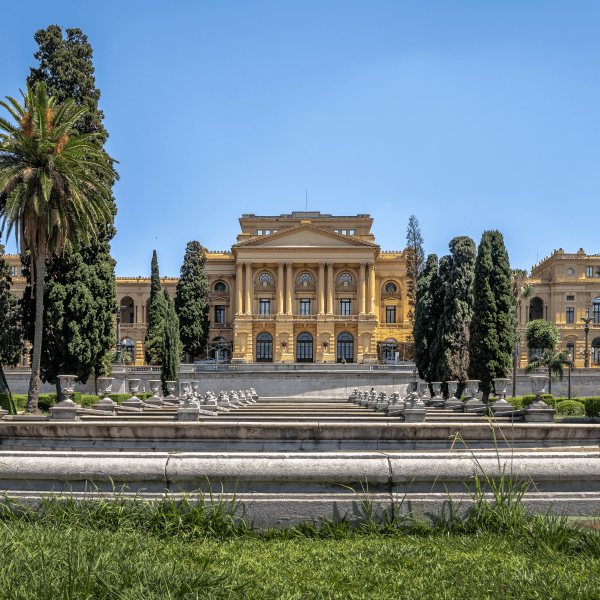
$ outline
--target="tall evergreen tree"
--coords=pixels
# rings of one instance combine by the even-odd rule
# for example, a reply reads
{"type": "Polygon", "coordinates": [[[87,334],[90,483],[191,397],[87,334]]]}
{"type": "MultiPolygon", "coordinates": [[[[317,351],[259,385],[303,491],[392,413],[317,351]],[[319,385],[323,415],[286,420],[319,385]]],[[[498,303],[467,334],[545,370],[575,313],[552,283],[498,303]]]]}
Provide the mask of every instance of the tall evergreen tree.
{"type": "Polygon", "coordinates": [[[514,341],[512,321],[514,306],[511,282],[511,271],[508,257],[501,232],[496,231],[485,231],[479,246],[475,267],[473,315],[470,330],[470,365],[469,372],[470,378],[481,380],[480,387],[485,401],[493,390],[493,378],[505,377],[511,365],[511,355],[514,341]]]}
{"type": "Polygon", "coordinates": [[[430,325],[433,331],[433,335],[429,347],[429,358],[430,366],[427,376],[427,381],[443,381],[441,370],[441,365],[444,355],[446,347],[442,342],[444,307],[445,299],[451,285],[451,277],[453,265],[453,261],[451,255],[446,255],[439,259],[439,267],[437,277],[432,278],[432,302],[430,314],[430,325]]]}
{"type": "Polygon", "coordinates": [[[166,287],[164,293],[165,302],[167,307],[164,323],[164,332],[162,342],[162,365],[161,380],[164,396],[168,395],[166,384],[167,381],[174,381],[178,382],[178,368],[181,358],[181,346],[179,326],[179,322],[175,308],[174,301],[170,299],[166,287]]]}
{"type": "Polygon", "coordinates": [[[10,390],[2,366],[13,366],[18,364],[20,356],[23,330],[21,324],[22,315],[18,297],[10,291],[12,281],[11,268],[8,262],[3,258],[4,246],[0,243],[0,394],[9,394],[12,411],[14,414],[14,407],[10,390]]]}
{"type": "Polygon", "coordinates": [[[418,278],[424,267],[425,263],[425,256],[423,246],[423,240],[418,220],[415,215],[411,215],[409,221],[406,234],[407,254],[406,270],[407,272],[407,297],[409,306],[408,319],[411,324],[414,324],[417,301],[418,278]]]}
{"type": "Polygon", "coordinates": [[[427,379],[430,369],[429,351],[437,330],[433,325],[432,316],[434,312],[434,286],[438,279],[438,256],[431,253],[427,258],[426,265],[419,277],[416,298],[415,320],[413,327],[413,335],[415,347],[415,362],[421,379],[427,379]]]}
{"type": "MultiPolygon", "coordinates": [[[[78,375],[79,381],[85,381],[92,375],[98,376],[103,367],[102,357],[116,342],[113,317],[118,309],[116,299],[115,262],[110,253],[110,243],[116,232],[114,225],[116,206],[110,191],[105,198],[112,217],[109,223],[100,223],[98,238],[75,250],[69,246],[59,255],[52,255],[46,262],[44,318],[44,335],[41,363],[41,378],[59,386],[58,374],[68,371],[78,375]]],[[[30,69],[28,84],[34,87],[37,82],[45,82],[48,92],[60,103],[70,98],[86,110],[73,129],[80,134],[92,134],[91,142],[102,154],[106,163],[112,167],[112,162],[103,149],[109,135],[102,123],[104,114],[98,107],[101,92],[95,86],[92,46],[80,29],[66,29],[66,39],[60,26],[52,25],[36,32],[34,38],[40,48],[34,55],[40,66],[30,69]]],[[[29,262],[28,256],[21,256],[29,286],[24,295],[24,315],[29,339],[33,339],[35,328],[29,262]]],[[[109,190],[114,184],[114,177],[107,172],[98,172],[98,177],[109,190]]]]}
{"type": "Polygon", "coordinates": [[[204,349],[208,338],[209,318],[209,307],[208,302],[209,290],[207,277],[204,268],[206,260],[206,256],[199,241],[191,241],[187,245],[183,264],[180,271],[180,276],[176,290],[175,306],[179,320],[180,335],[184,350],[189,356],[191,362],[195,356],[200,355],[204,349]]]}
{"type": "Polygon", "coordinates": [[[158,260],[156,250],[154,250],[151,265],[151,278],[150,303],[148,313],[148,325],[145,338],[145,347],[146,359],[149,364],[158,365],[162,364],[162,344],[165,321],[168,306],[165,301],[165,297],[161,289],[158,260]]]}
{"type": "Polygon", "coordinates": [[[440,263],[440,276],[444,285],[443,312],[439,321],[436,337],[432,349],[436,356],[436,379],[443,382],[450,381],[459,381],[462,389],[468,378],[469,354],[469,328],[473,310],[473,288],[476,254],[476,245],[471,238],[464,236],[453,238],[449,245],[451,257],[448,263],[448,277],[442,277],[442,269],[440,263]]]}

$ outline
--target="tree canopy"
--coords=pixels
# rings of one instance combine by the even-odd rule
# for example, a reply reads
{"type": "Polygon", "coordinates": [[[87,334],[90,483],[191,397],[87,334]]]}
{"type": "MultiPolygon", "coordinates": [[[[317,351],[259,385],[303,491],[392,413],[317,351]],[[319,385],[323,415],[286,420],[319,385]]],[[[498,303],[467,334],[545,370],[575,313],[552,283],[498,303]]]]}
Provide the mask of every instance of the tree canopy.
{"type": "Polygon", "coordinates": [[[547,350],[554,351],[560,339],[560,331],[554,323],[541,319],[530,321],[527,325],[525,335],[527,346],[531,349],[547,350]]]}

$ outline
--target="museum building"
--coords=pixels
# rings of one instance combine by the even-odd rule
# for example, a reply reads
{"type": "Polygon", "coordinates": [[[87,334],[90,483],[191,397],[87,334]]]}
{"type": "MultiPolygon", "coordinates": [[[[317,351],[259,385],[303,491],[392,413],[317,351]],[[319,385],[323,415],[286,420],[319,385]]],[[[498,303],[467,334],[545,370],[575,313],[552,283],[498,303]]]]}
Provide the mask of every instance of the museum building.
{"type": "MultiPolygon", "coordinates": [[[[407,319],[408,307],[406,296],[406,252],[382,252],[370,230],[374,220],[367,214],[352,216],[334,216],[317,212],[295,212],[277,216],[242,215],[239,220],[242,231],[229,252],[207,251],[206,271],[210,289],[210,310],[209,353],[220,347],[220,356],[234,363],[261,362],[374,363],[382,358],[393,360],[397,352],[402,360],[406,340],[412,331],[407,319]]],[[[150,279],[143,277],[129,278],[117,277],[117,287],[122,345],[131,353],[136,365],[144,365],[144,341],[148,318],[150,279]]],[[[19,277],[21,268],[19,256],[8,256],[14,273],[13,290],[22,296],[25,280],[19,277]]],[[[178,279],[161,277],[162,286],[174,297],[178,279]]]]}

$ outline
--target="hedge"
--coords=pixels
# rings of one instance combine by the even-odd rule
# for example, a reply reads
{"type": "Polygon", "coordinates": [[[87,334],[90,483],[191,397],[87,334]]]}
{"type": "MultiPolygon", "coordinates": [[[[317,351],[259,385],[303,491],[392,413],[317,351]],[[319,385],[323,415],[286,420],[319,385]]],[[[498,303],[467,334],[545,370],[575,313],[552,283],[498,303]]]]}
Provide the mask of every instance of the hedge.
{"type": "Polygon", "coordinates": [[[7,413],[12,415],[16,414],[16,408],[14,402],[11,398],[11,395],[7,394],[0,394],[0,408],[9,412],[7,413]]]}
{"type": "Polygon", "coordinates": [[[578,401],[572,400],[564,400],[556,404],[557,414],[562,415],[585,416],[585,407],[583,403],[578,401]]]}

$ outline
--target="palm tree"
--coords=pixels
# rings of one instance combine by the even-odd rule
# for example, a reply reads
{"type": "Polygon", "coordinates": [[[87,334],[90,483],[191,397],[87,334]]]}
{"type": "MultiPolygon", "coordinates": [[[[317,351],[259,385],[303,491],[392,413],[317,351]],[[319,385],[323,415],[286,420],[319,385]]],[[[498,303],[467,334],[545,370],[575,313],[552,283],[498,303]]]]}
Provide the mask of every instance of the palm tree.
{"type": "MultiPolygon", "coordinates": [[[[514,306],[515,307],[514,324],[515,347],[521,337],[517,327],[519,323],[519,313],[522,300],[530,299],[533,294],[533,285],[528,283],[528,274],[526,270],[518,269],[512,269],[511,282],[514,306]]],[[[513,353],[513,395],[517,395],[516,394],[517,354],[516,349],[513,353]]]]}
{"type": "Polygon", "coordinates": [[[558,377],[561,382],[564,375],[564,365],[570,361],[570,353],[568,350],[564,350],[558,353],[552,350],[546,350],[541,355],[534,358],[528,365],[526,369],[526,373],[530,373],[536,369],[544,367],[548,369],[550,377],[549,384],[549,393],[552,393],[551,387],[552,377],[554,375],[558,377]]]}
{"type": "Polygon", "coordinates": [[[0,236],[13,230],[22,255],[29,250],[33,272],[35,303],[35,331],[33,346],[32,370],[26,408],[29,413],[37,411],[38,403],[42,338],[43,294],[46,259],[53,254],[61,254],[69,243],[74,246],[88,243],[98,235],[98,226],[110,222],[111,214],[107,200],[112,193],[104,182],[119,178],[112,166],[112,159],[92,144],[93,134],[80,134],[73,128],[87,110],[69,99],[59,105],[54,97],[49,97],[44,82],[39,82],[34,90],[28,85],[23,105],[13,98],[6,96],[8,103],[0,101],[0,105],[7,109],[16,125],[0,117],[0,236]]]}

